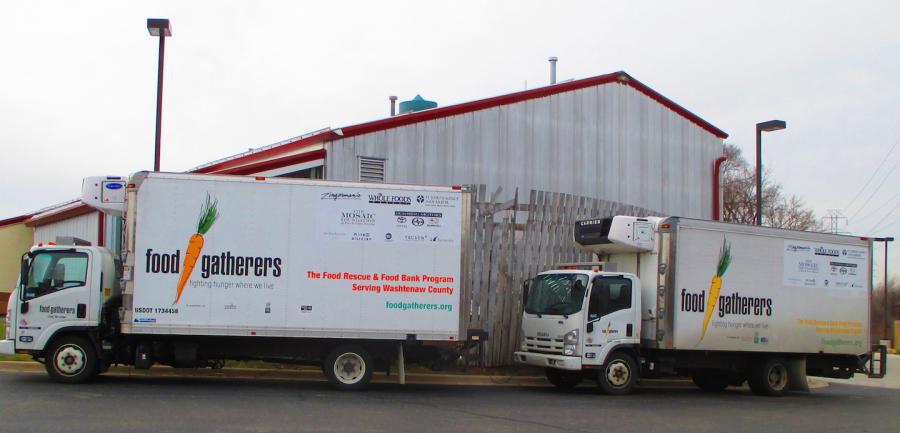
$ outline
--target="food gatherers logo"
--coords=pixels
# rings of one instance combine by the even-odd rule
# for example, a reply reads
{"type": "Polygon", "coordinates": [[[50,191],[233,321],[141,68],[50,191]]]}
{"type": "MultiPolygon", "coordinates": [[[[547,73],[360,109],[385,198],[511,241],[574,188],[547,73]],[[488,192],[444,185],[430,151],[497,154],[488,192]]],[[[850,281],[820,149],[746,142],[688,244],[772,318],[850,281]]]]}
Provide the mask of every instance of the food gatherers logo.
{"type": "Polygon", "coordinates": [[[747,316],[772,316],[773,310],[773,299],[765,297],[751,297],[743,296],[737,291],[727,294],[720,294],[722,286],[722,278],[728,269],[731,262],[731,245],[724,241],[720,251],[715,275],[712,279],[708,294],[704,289],[698,292],[691,292],[682,287],[680,295],[680,310],[686,312],[693,312],[704,313],[701,336],[697,343],[698,344],[704,339],[714,312],[720,319],[730,315],[747,316]]]}
{"type": "Polygon", "coordinates": [[[278,257],[245,256],[227,251],[215,254],[201,254],[205,243],[205,237],[216,222],[220,215],[217,208],[218,202],[214,200],[207,193],[206,202],[202,205],[196,232],[190,237],[182,260],[182,253],[180,249],[173,252],[157,252],[152,248],[148,248],[145,253],[145,272],[149,274],[180,274],[173,305],[178,304],[198,262],[201,264],[200,277],[206,279],[216,275],[233,276],[280,277],[282,273],[282,259],[278,257]]]}
{"type": "Polygon", "coordinates": [[[376,194],[369,194],[368,199],[369,203],[376,204],[403,205],[411,205],[412,201],[409,196],[389,195],[380,193],[376,194]]]}
{"type": "Polygon", "coordinates": [[[325,192],[321,194],[321,200],[333,200],[331,201],[340,200],[358,200],[362,197],[360,193],[333,192],[325,192]]]}

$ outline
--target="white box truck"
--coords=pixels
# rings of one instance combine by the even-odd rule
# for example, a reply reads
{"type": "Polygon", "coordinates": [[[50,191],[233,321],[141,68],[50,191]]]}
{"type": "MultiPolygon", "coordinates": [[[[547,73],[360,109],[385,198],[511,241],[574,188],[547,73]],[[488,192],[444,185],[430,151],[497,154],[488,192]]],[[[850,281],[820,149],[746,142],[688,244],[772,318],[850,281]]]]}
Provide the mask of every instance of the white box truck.
{"type": "Polygon", "coordinates": [[[703,390],[720,390],[747,382],[754,394],[781,395],[792,389],[806,389],[806,375],[847,378],[859,371],[878,378],[885,374],[885,348],[870,346],[871,241],[864,238],[679,218],[617,216],[575,223],[575,242],[597,255],[598,263],[564,265],[541,273],[526,283],[522,329],[524,340],[514,359],[521,363],[545,368],[548,379],[559,388],[572,388],[585,379],[596,380],[601,389],[610,394],[627,394],[639,378],[668,375],[689,376],[703,390]]]}
{"type": "Polygon", "coordinates": [[[85,178],[82,201],[100,211],[124,217],[121,260],[103,247],[74,245],[37,245],[23,257],[20,280],[9,305],[6,340],[0,346],[2,353],[25,353],[44,363],[50,376],[59,382],[81,383],[114,363],[146,369],[157,363],[178,367],[220,366],[225,359],[253,359],[321,365],[330,383],[341,390],[365,387],[375,368],[388,368],[399,361],[401,375],[404,360],[433,365],[455,360],[454,351],[487,337],[484,333],[461,329],[461,271],[471,195],[464,188],[333,182],[259,177],[197,175],[140,172],[128,180],[114,177],[85,178]]]}

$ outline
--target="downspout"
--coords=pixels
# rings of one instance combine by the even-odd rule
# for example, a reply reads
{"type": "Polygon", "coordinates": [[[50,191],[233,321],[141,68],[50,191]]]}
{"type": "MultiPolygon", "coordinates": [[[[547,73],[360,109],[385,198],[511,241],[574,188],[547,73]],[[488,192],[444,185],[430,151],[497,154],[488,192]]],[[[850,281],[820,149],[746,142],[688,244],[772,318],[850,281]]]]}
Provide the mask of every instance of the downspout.
{"type": "Polygon", "coordinates": [[[715,160],[714,164],[713,179],[712,178],[713,183],[712,188],[713,194],[712,201],[713,199],[712,208],[712,220],[717,221],[721,220],[721,185],[721,165],[728,159],[724,155],[715,160]]]}

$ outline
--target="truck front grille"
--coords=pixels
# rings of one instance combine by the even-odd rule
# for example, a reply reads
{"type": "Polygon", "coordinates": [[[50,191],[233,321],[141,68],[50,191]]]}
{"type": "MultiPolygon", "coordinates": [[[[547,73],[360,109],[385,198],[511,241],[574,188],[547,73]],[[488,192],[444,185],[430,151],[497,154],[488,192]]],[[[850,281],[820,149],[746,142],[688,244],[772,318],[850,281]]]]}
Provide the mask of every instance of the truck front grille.
{"type": "Polygon", "coordinates": [[[555,354],[559,354],[563,353],[563,348],[564,344],[562,339],[538,338],[525,336],[525,349],[529,352],[555,354]]]}

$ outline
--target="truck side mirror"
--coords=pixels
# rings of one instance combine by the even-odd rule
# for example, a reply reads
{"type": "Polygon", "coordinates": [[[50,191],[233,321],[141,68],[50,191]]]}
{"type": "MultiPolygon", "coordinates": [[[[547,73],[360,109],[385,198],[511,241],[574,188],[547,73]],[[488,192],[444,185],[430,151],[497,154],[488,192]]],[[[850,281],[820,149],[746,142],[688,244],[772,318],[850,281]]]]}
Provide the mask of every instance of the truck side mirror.
{"type": "Polygon", "coordinates": [[[593,332],[594,325],[593,327],[593,322],[588,322],[586,326],[586,333],[590,333],[593,332]]]}
{"type": "Polygon", "coordinates": [[[26,314],[29,310],[29,304],[27,301],[23,301],[20,305],[20,314],[26,314]]]}

